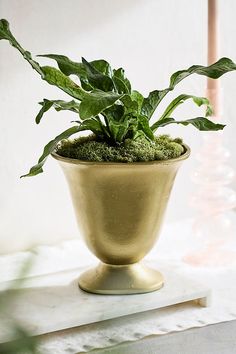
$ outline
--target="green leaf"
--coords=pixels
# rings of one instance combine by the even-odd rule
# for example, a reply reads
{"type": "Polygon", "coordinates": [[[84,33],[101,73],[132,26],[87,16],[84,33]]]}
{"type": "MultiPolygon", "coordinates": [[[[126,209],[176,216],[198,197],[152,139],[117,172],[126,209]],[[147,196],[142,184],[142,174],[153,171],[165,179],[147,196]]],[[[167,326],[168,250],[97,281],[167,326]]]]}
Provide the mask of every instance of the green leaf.
{"type": "MultiPolygon", "coordinates": [[[[68,76],[73,74],[78,76],[79,78],[82,74],[82,76],[86,76],[87,72],[85,67],[83,63],[75,62],[70,59],[66,56],[57,54],[41,54],[43,55],[38,55],[38,57],[44,57],[55,60],[57,62],[58,66],[63,73],[68,76]]],[[[100,60],[95,60],[89,63],[99,71],[99,72],[104,74],[109,75],[110,70],[110,66],[108,62],[102,59],[98,59],[100,60]]]]}
{"type": "Polygon", "coordinates": [[[118,69],[116,70],[115,68],[113,71],[113,76],[112,78],[115,84],[116,89],[118,93],[125,93],[130,94],[131,92],[131,85],[128,79],[125,76],[123,67],[118,69]]]}
{"type": "Polygon", "coordinates": [[[46,81],[50,84],[58,87],[70,95],[75,98],[81,99],[85,97],[86,92],[81,88],[77,85],[69,78],[59,70],[55,68],[47,66],[41,67],[37,62],[32,59],[30,52],[24,50],[16,40],[10,31],[9,24],[6,20],[2,19],[0,22],[0,39],[4,39],[9,41],[12,46],[19,50],[19,51],[23,56],[37,72],[41,75],[42,79],[46,81]]]}
{"type": "Polygon", "coordinates": [[[103,59],[100,59],[92,61],[91,60],[90,64],[101,73],[109,76],[110,78],[111,76],[111,68],[109,63],[103,59]]]}
{"type": "Polygon", "coordinates": [[[161,91],[156,90],[149,93],[148,97],[144,98],[142,105],[141,111],[142,115],[144,115],[149,119],[151,118],[154,112],[161,101],[170,90],[169,88],[161,91]]]}
{"type": "Polygon", "coordinates": [[[44,113],[48,111],[51,107],[55,108],[56,111],[67,110],[69,110],[76,113],[79,113],[79,103],[78,103],[73,100],[68,102],[61,100],[52,100],[44,99],[43,102],[39,102],[39,103],[42,107],[37,115],[35,120],[37,124],[39,124],[42,118],[44,113]]]}
{"type": "Polygon", "coordinates": [[[149,121],[148,121],[147,117],[141,115],[138,117],[139,123],[138,130],[142,130],[143,131],[145,135],[148,140],[154,140],[154,135],[152,130],[149,125],[149,121]]]}
{"type": "Polygon", "coordinates": [[[213,79],[217,79],[223,75],[224,74],[228,72],[236,70],[236,65],[233,61],[228,58],[222,58],[210,66],[208,66],[194,65],[189,68],[185,70],[178,71],[171,76],[169,89],[170,87],[171,91],[178,83],[190,75],[194,74],[195,73],[197,74],[206,76],[213,79]]]}
{"type": "Polygon", "coordinates": [[[39,159],[37,164],[32,167],[28,173],[28,174],[21,176],[21,178],[23,177],[27,177],[34,176],[38,174],[43,172],[43,166],[45,163],[49,155],[53,152],[57,145],[62,139],[66,139],[72,135],[82,130],[80,126],[74,126],[70,128],[63,132],[54,139],[49,142],[44,148],[43,152],[39,159]]]}
{"type": "MultiPolygon", "coordinates": [[[[102,74],[106,75],[110,77],[111,77],[111,71],[110,64],[106,61],[102,59],[98,59],[100,60],[95,60],[90,62],[90,64],[102,74]]],[[[92,91],[95,87],[90,84],[87,75],[87,71],[86,73],[86,78],[81,76],[80,77],[81,84],[84,89],[90,91],[92,91]]],[[[86,69],[85,70],[86,72],[86,69]]]]}
{"type": "MultiPolygon", "coordinates": [[[[82,88],[86,90],[86,91],[90,91],[94,89],[95,87],[90,84],[87,77],[87,71],[85,66],[83,63],[75,62],[68,58],[67,56],[55,54],[44,54],[42,55],[37,55],[40,57],[44,57],[55,60],[57,63],[59,68],[64,74],[68,76],[72,75],[76,75],[80,78],[82,88]]],[[[109,75],[110,71],[110,67],[109,63],[102,59],[98,60],[95,60],[89,63],[94,67],[94,68],[102,74],[109,75]]]]}
{"type": "Polygon", "coordinates": [[[127,94],[126,94],[120,99],[124,105],[126,109],[126,113],[136,112],[137,114],[138,110],[138,103],[134,100],[132,100],[131,95],[127,94]]]}
{"type": "Polygon", "coordinates": [[[152,132],[156,131],[157,128],[167,126],[165,125],[174,124],[180,124],[186,126],[190,124],[194,126],[196,128],[201,131],[216,131],[221,130],[226,126],[221,124],[215,123],[204,117],[199,117],[195,118],[181,121],[177,121],[173,118],[166,118],[162,120],[157,121],[156,123],[151,126],[152,132]]]}
{"type": "Polygon", "coordinates": [[[104,135],[104,131],[103,128],[104,128],[100,119],[92,118],[88,118],[90,119],[86,119],[82,122],[78,121],[76,122],[80,124],[80,131],[84,130],[88,130],[92,131],[95,135],[100,136],[100,137],[104,135]]]}
{"type": "Polygon", "coordinates": [[[206,109],[205,116],[208,117],[212,116],[214,112],[213,108],[208,98],[204,97],[200,97],[194,96],[193,99],[194,103],[198,105],[200,108],[203,105],[207,106],[206,107],[206,109]]]}
{"type": "Polygon", "coordinates": [[[123,141],[124,138],[128,131],[129,127],[129,121],[128,117],[124,117],[126,118],[121,122],[122,121],[117,122],[117,121],[111,118],[109,121],[109,131],[110,131],[113,142],[119,143],[123,141]]]}
{"type": "Polygon", "coordinates": [[[99,89],[106,92],[112,91],[114,88],[113,82],[111,78],[107,75],[104,74],[97,70],[95,66],[88,62],[83,58],[82,59],[82,63],[83,63],[86,70],[87,74],[88,81],[94,88],[99,89]]]}
{"type": "Polygon", "coordinates": [[[146,135],[143,131],[144,130],[137,130],[134,134],[132,138],[134,140],[136,140],[140,138],[144,138],[149,141],[151,140],[149,139],[148,139],[146,135]]]}
{"type": "Polygon", "coordinates": [[[42,105],[42,107],[37,115],[35,119],[36,124],[39,124],[45,112],[47,112],[53,105],[53,101],[52,101],[45,99],[44,98],[43,102],[39,102],[40,105],[42,105]]]}
{"type": "Polygon", "coordinates": [[[100,90],[95,90],[88,94],[87,93],[87,98],[86,98],[81,102],[79,110],[80,117],[81,119],[85,119],[97,116],[98,114],[102,112],[106,109],[111,106],[123,96],[113,92],[104,92],[100,90]]]}
{"type": "Polygon", "coordinates": [[[142,109],[142,114],[146,116],[149,120],[153,114],[157,107],[168,92],[172,91],[178,83],[187,77],[193,74],[203,75],[213,79],[216,79],[220,77],[224,74],[228,72],[236,70],[236,65],[231,59],[227,58],[222,58],[215,63],[209,66],[194,65],[187,69],[175,72],[171,77],[169,87],[164,90],[160,91],[156,90],[150,93],[148,97],[144,99],[142,109]]]}
{"type": "Polygon", "coordinates": [[[56,111],[67,110],[69,110],[75,113],[79,113],[79,109],[80,103],[77,102],[73,100],[66,102],[68,101],[58,100],[53,100],[54,104],[53,107],[54,107],[56,111]]]}
{"type": "Polygon", "coordinates": [[[143,95],[139,92],[135,90],[134,89],[131,93],[131,99],[137,103],[138,107],[138,113],[142,112],[141,111],[144,99],[143,95]]]}
{"type": "Polygon", "coordinates": [[[25,60],[27,60],[34,70],[35,69],[43,78],[43,74],[40,66],[36,61],[32,59],[31,53],[23,49],[12,34],[10,30],[9,24],[7,20],[3,19],[1,19],[0,22],[0,41],[1,39],[6,40],[8,40],[10,44],[18,50],[23,56],[25,60]]]}
{"type": "Polygon", "coordinates": [[[7,20],[3,19],[1,19],[0,22],[0,40],[3,39],[8,40],[10,41],[13,36],[12,35],[10,31],[9,24],[7,20]]]}
{"type": "Polygon", "coordinates": [[[203,105],[206,105],[207,109],[206,110],[206,116],[208,116],[212,115],[213,112],[212,107],[208,99],[204,97],[199,97],[191,95],[183,94],[181,94],[172,101],[167,107],[162,115],[159,120],[161,120],[170,117],[172,113],[179,105],[183,103],[187,100],[189,99],[193,99],[194,103],[196,103],[199,107],[203,105]]]}
{"type": "Polygon", "coordinates": [[[87,73],[83,63],[74,62],[67,57],[63,55],[53,54],[44,54],[42,55],[37,55],[40,57],[44,57],[52,59],[56,61],[58,66],[62,73],[66,75],[67,76],[73,75],[77,75],[80,79],[81,84],[82,88],[86,90],[86,91],[90,91],[94,88],[89,84],[87,77],[87,73]]]}
{"type": "Polygon", "coordinates": [[[56,86],[71,96],[80,100],[84,99],[89,94],[81,88],[81,87],[76,84],[68,77],[56,68],[48,66],[45,66],[41,68],[45,77],[42,78],[50,84],[56,86]]]}
{"type": "Polygon", "coordinates": [[[78,76],[78,77],[82,76],[86,76],[86,71],[84,65],[81,63],[75,62],[69,59],[67,56],[55,54],[41,54],[43,55],[38,55],[38,57],[44,57],[52,59],[56,61],[60,70],[66,75],[68,76],[73,74],[78,76]]]}
{"type": "Polygon", "coordinates": [[[125,110],[124,105],[120,104],[113,104],[112,106],[106,109],[102,112],[102,115],[108,119],[108,121],[111,117],[111,119],[115,119],[116,121],[120,121],[124,115],[125,110]]]}

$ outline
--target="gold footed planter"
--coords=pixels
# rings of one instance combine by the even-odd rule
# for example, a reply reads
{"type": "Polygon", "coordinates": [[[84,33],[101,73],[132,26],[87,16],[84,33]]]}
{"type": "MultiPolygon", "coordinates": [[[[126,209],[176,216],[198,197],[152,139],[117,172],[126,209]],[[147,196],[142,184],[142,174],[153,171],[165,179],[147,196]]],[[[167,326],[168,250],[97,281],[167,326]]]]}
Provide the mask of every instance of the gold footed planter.
{"type": "Polygon", "coordinates": [[[159,289],[163,286],[164,280],[162,274],[156,270],[147,267],[139,263],[135,263],[126,265],[113,265],[101,263],[96,267],[85,272],[79,277],[79,285],[84,291],[101,294],[129,294],[150,292],[159,289]]]}
{"type": "Polygon", "coordinates": [[[186,152],[179,158],[162,161],[131,163],[116,163],[88,162],[62,157],[55,153],[51,155],[59,161],[68,182],[78,223],[88,247],[102,262],[97,267],[87,271],[79,277],[79,286],[85,291],[102,294],[129,294],[150,292],[161,288],[164,282],[161,273],[156,270],[151,269],[139,263],[151,249],[158,238],[167,204],[176,174],[180,165],[190,155],[190,149],[185,145],[186,152]]]}

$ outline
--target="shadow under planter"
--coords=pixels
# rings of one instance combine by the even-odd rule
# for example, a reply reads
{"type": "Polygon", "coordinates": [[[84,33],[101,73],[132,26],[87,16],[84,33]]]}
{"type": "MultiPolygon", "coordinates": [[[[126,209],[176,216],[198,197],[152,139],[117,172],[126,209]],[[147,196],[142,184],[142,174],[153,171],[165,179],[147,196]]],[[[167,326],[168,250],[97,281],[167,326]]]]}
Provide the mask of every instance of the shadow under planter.
{"type": "Polygon", "coordinates": [[[189,147],[185,145],[185,153],[178,158],[160,161],[129,163],[89,162],[62,157],[55,153],[51,155],[59,161],[68,182],[78,223],[89,249],[100,259],[101,263],[95,268],[88,270],[79,277],[79,286],[85,291],[102,294],[130,294],[150,292],[162,288],[164,281],[160,272],[147,267],[138,262],[152,249],[158,238],[167,204],[176,174],[183,160],[189,157],[190,151],[189,147]]]}

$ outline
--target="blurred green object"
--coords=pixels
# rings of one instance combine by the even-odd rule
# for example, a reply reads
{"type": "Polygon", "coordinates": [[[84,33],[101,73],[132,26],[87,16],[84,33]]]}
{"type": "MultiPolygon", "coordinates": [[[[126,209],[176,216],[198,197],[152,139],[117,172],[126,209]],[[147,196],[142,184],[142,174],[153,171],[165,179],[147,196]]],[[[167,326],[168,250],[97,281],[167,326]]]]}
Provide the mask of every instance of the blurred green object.
{"type": "Polygon", "coordinates": [[[21,327],[14,323],[11,328],[12,332],[14,338],[16,338],[15,340],[0,344],[0,353],[3,354],[40,354],[40,353],[37,349],[37,342],[35,338],[34,337],[30,337],[28,333],[21,327]]]}
{"type": "MultiPolygon", "coordinates": [[[[22,285],[31,266],[32,266],[33,259],[31,256],[23,265],[20,270],[15,280],[11,282],[11,286],[6,290],[0,292],[0,314],[1,318],[6,319],[7,325],[8,326],[3,328],[9,333],[9,337],[8,341],[4,343],[0,343],[0,354],[40,354],[37,348],[37,341],[35,337],[30,336],[30,333],[27,332],[22,325],[19,324],[14,318],[14,314],[12,311],[12,302],[17,297],[16,292],[14,292],[14,289],[19,289],[22,285]]],[[[1,324],[0,322],[0,332],[1,330],[1,324]]],[[[4,324],[5,327],[5,321],[4,324]]]]}

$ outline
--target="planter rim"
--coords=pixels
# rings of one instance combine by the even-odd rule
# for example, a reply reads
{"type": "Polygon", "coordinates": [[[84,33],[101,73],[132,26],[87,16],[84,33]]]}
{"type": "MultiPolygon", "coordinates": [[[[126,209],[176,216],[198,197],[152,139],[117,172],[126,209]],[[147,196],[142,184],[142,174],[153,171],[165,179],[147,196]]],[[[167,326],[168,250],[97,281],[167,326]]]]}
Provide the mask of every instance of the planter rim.
{"type": "Polygon", "coordinates": [[[89,161],[76,159],[72,158],[64,157],[54,152],[51,153],[51,156],[57,160],[67,163],[72,164],[81,165],[79,164],[90,165],[99,165],[99,166],[103,165],[108,166],[106,165],[119,166],[125,167],[123,166],[131,167],[135,165],[136,166],[152,165],[157,164],[161,164],[165,165],[170,164],[184,160],[188,158],[190,154],[191,151],[188,145],[184,144],[181,145],[185,148],[185,152],[180,156],[176,158],[167,159],[165,160],[156,160],[144,162],[109,162],[104,161],[100,162],[96,161],[89,161]]]}

